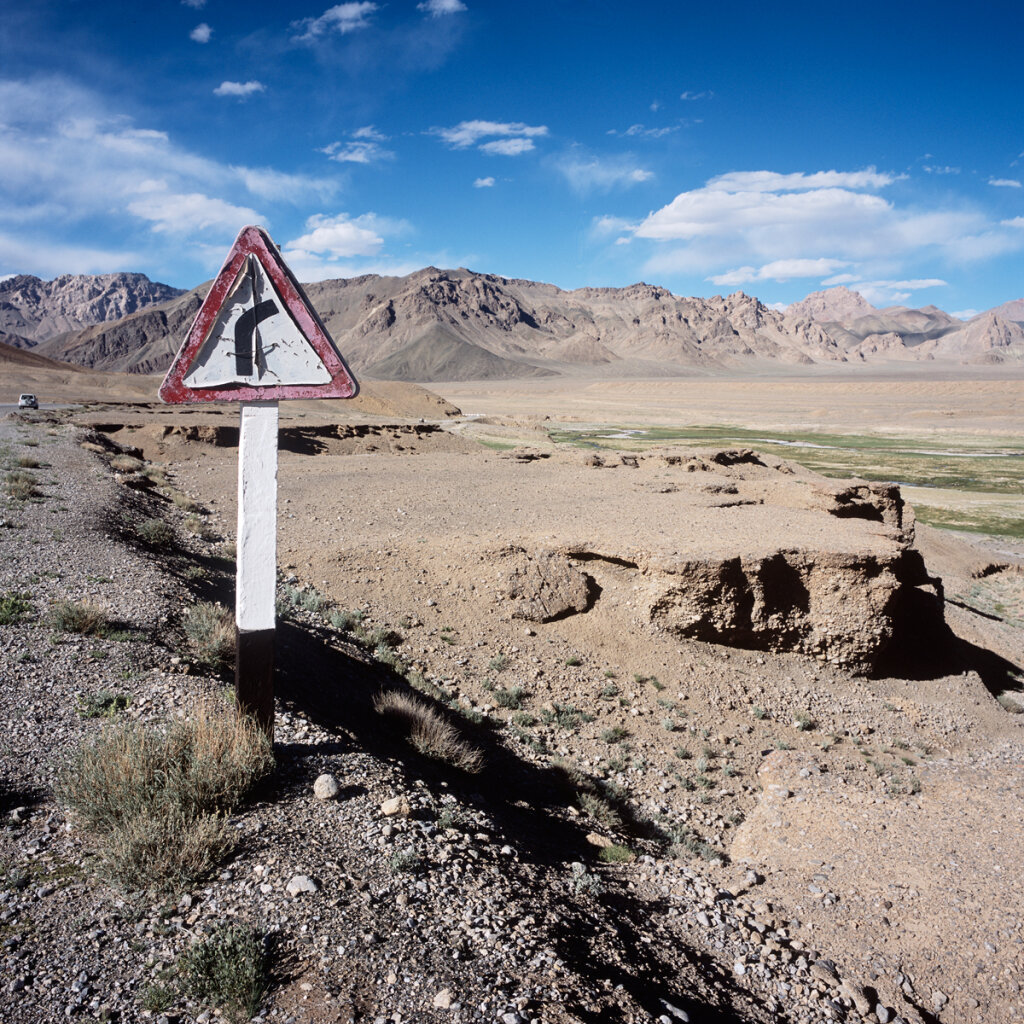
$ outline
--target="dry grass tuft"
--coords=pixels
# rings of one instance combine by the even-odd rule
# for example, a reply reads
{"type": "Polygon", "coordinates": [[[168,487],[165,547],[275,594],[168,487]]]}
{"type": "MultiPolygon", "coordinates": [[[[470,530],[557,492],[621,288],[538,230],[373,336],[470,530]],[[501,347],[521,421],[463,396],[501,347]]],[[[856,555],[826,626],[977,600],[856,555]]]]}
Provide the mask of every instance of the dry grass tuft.
{"type": "Polygon", "coordinates": [[[110,465],[113,470],[123,473],[134,473],[139,472],[144,469],[145,463],[141,460],[133,456],[126,454],[119,454],[110,459],[110,465]]]}
{"type": "Polygon", "coordinates": [[[192,606],[184,623],[184,631],[192,647],[195,658],[203,666],[214,672],[221,672],[233,663],[235,650],[235,622],[231,612],[219,603],[203,601],[192,606]]]}
{"type": "Polygon", "coordinates": [[[108,726],[92,741],[83,745],[60,771],[56,788],[58,798],[75,812],[86,829],[95,836],[108,876],[128,889],[158,886],[170,889],[202,876],[231,850],[234,832],[223,819],[274,764],[269,742],[253,721],[231,707],[197,706],[189,719],[177,721],[164,733],[138,725],[108,726]]]}
{"type": "Polygon", "coordinates": [[[375,710],[399,726],[415,749],[425,756],[448,764],[467,772],[476,773],[483,767],[483,754],[463,739],[458,730],[437,712],[416,697],[396,691],[388,691],[375,697],[374,706],[375,710]]]}
{"type": "Polygon", "coordinates": [[[65,599],[56,600],[51,609],[49,620],[52,628],[59,631],[91,636],[103,636],[109,631],[109,622],[107,614],[99,605],[89,601],[77,602],[65,599]]]}

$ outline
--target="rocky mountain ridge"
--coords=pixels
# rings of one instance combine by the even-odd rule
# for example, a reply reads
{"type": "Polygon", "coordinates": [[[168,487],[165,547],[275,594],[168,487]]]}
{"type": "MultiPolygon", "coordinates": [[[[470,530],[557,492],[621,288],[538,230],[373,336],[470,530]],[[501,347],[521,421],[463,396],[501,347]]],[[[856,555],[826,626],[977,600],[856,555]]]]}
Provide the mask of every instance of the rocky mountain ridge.
{"type": "MultiPolygon", "coordinates": [[[[705,372],[740,371],[778,364],[796,365],[934,361],[956,364],[999,364],[1024,362],[1024,325],[1003,314],[1017,311],[1014,302],[964,322],[934,307],[876,309],[858,294],[842,287],[812,294],[784,311],[773,310],[743,292],[708,298],[680,297],[658,286],[639,283],[622,288],[589,287],[566,291],[549,284],[473,272],[428,267],[401,278],[372,275],[318,282],[305,287],[309,298],[354,371],[372,378],[423,381],[523,378],[563,375],[595,377],[666,377],[705,372]]],[[[205,285],[152,304],[142,304],[127,315],[49,337],[35,346],[40,354],[96,369],[138,373],[161,372],[168,366],[210,285],[205,285]]],[[[0,321],[0,329],[31,337],[21,325],[0,321]]]]}
{"type": "Polygon", "coordinates": [[[152,281],[142,273],[113,273],[97,275],[63,274],[48,282],[32,275],[17,275],[0,281],[0,332],[13,335],[25,343],[17,347],[34,347],[37,343],[93,325],[117,320],[148,306],[165,302],[183,294],[183,290],[152,281]]]}

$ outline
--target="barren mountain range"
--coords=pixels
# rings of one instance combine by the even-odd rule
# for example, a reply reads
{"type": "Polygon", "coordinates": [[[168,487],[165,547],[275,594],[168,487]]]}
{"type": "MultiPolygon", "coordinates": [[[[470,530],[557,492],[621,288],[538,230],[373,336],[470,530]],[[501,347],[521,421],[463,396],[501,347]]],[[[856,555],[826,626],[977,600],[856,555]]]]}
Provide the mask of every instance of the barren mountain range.
{"type": "MultiPolygon", "coordinates": [[[[353,369],[371,378],[426,381],[572,376],[663,377],[784,364],[849,364],[934,361],[952,364],[995,364],[1024,362],[1024,300],[1015,300],[963,322],[935,307],[876,309],[857,293],[842,287],[816,292],[780,313],[742,292],[707,299],[679,297],[662,288],[641,283],[622,288],[587,288],[565,291],[552,285],[473,272],[429,267],[403,277],[366,276],[308,284],[306,292],[353,369]]],[[[95,369],[139,373],[162,372],[170,363],[210,284],[185,292],[152,282],[141,273],[91,276],[65,275],[49,282],[23,275],[0,282],[0,341],[47,357],[95,369]]]]}

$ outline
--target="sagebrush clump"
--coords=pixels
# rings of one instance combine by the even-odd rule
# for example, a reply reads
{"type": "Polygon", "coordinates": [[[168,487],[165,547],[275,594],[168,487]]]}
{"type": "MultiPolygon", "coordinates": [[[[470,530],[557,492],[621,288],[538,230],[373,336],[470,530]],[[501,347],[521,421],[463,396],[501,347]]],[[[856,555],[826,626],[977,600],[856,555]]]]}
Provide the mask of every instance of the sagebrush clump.
{"type": "Polygon", "coordinates": [[[135,724],[108,726],[77,750],[59,772],[56,787],[58,799],[73,810],[85,829],[94,837],[105,871],[111,879],[129,889],[173,888],[202,876],[227,854],[234,845],[234,832],[225,817],[274,765],[270,742],[253,721],[230,706],[199,705],[187,719],[175,721],[164,731],[135,724]]]}

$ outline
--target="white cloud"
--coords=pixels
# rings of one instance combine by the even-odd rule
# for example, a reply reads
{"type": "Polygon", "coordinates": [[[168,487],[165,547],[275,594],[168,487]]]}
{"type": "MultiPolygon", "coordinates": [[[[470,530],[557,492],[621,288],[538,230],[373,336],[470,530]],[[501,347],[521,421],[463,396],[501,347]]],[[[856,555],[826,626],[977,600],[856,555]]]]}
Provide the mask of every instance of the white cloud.
{"type": "Polygon", "coordinates": [[[492,188],[495,184],[495,178],[492,176],[476,178],[473,183],[473,187],[478,188],[492,188]]]}
{"type": "Polygon", "coordinates": [[[777,281],[785,281],[795,278],[808,278],[831,274],[836,270],[848,265],[846,261],[823,258],[813,259],[797,258],[772,261],[758,268],[747,266],[709,277],[708,280],[717,285],[733,286],[758,281],[772,280],[777,281]]]}
{"type": "Polygon", "coordinates": [[[603,157],[583,155],[572,151],[555,162],[555,167],[566,179],[572,189],[580,194],[595,191],[608,191],[617,187],[629,187],[654,178],[653,172],[640,168],[630,156],[603,157]]]}
{"type": "Polygon", "coordinates": [[[710,90],[696,91],[691,91],[687,90],[680,95],[680,99],[686,101],[693,101],[713,97],[714,93],[710,90]]]}
{"type": "Polygon", "coordinates": [[[480,151],[490,155],[516,156],[533,150],[536,146],[531,138],[512,138],[508,139],[496,139],[482,144],[478,147],[480,151]]]}
{"type": "Polygon", "coordinates": [[[1004,226],[1014,228],[1020,228],[1024,229],[1024,217],[1020,216],[1014,218],[1001,221],[1001,225],[1004,226]]]}
{"type": "Polygon", "coordinates": [[[182,5],[198,10],[205,6],[207,0],[181,0],[182,5]]]}
{"type": "Polygon", "coordinates": [[[606,134],[613,136],[650,138],[654,139],[663,137],[678,130],[680,125],[655,128],[648,128],[641,124],[637,123],[629,126],[626,130],[609,129],[606,134]]]}
{"type": "Polygon", "coordinates": [[[631,232],[636,230],[637,224],[624,218],[607,215],[593,218],[591,226],[591,233],[596,236],[608,236],[627,231],[631,232]]]}
{"type": "Polygon", "coordinates": [[[435,18],[460,12],[467,10],[466,5],[459,0],[423,0],[425,1],[417,4],[417,9],[435,18]]]}
{"type": "Polygon", "coordinates": [[[309,201],[327,202],[338,192],[336,179],[284,173],[272,169],[223,164],[181,147],[164,131],[134,125],[129,119],[108,109],[95,93],[58,76],[26,82],[0,80],[0,157],[0,230],[17,224],[19,234],[29,237],[35,224],[41,232],[59,224],[64,237],[71,237],[78,224],[101,218],[121,237],[140,226],[166,234],[172,230],[223,235],[241,224],[261,219],[255,208],[265,200],[291,204],[309,201]],[[182,204],[177,225],[171,210],[174,201],[182,204]]]}
{"type": "Polygon", "coordinates": [[[212,36],[213,30],[208,24],[204,22],[196,26],[189,34],[190,39],[198,43],[204,44],[209,42],[212,36]]]}
{"type": "Polygon", "coordinates": [[[348,2],[331,7],[318,17],[301,19],[292,23],[291,28],[296,34],[292,37],[295,42],[311,42],[326,36],[332,32],[344,34],[368,27],[370,16],[379,8],[375,2],[348,2]]]}
{"type": "Polygon", "coordinates": [[[732,172],[710,179],[705,187],[710,191],[745,192],[809,191],[830,188],[863,189],[879,189],[898,180],[902,177],[878,172],[873,166],[860,171],[852,172],[823,171],[810,174],[798,173],[782,174],[768,171],[732,172]]]}
{"type": "Polygon", "coordinates": [[[306,219],[306,233],[285,243],[281,248],[290,267],[302,281],[310,281],[372,273],[400,276],[411,272],[424,264],[395,259],[382,253],[386,237],[398,237],[409,233],[413,228],[405,221],[388,218],[369,213],[352,218],[346,212],[333,216],[319,214],[306,219]]]}
{"type": "Polygon", "coordinates": [[[926,173],[940,175],[959,175],[962,168],[954,166],[939,166],[927,165],[922,168],[926,173]]]}
{"type": "Polygon", "coordinates": [[[382,160],[393,159],[395,155],[393,151],[387,150],[374,141],[364,141],[356,139],[344,143],[338,142],[333,143],[321,151],[328,155],[331,160],[344,163],[355,163],[367,165],[382,160]]]}
{"type": "Polygon", "coordinates": [[[972,308],[966,309],[950,313],[950,315],[958,319],[966,321],[971,319],[979,314],[980,311],[972,308]]]}
{"type": "Polygon", "coordinates": [[[34,274],[46,278],[51,278],[64,273],[86,274],[115,272],[137,267],[144,258],[142,254],[128,250],[110,250],[66,243],[53,243],[38,237],[17,237],[0,232],[0,265],[18,267],[18,273],[34,274]]]}
{"type": "Polygon", "coordinates": [[[369,212],[353,219],[345,212],[332,217],[320,214],[314,215],[306,220],[306,233],[286,243],[283,248],[311,253],[335,259],[378,254],[384,243],[383,234],[401,235],[412,229],[406,221],[388,219],[369,212]]]}
{"type": "Polygon", "coordinates": [[[548,135],[548,127],[543,125],[533,126],[520,122],[497,122],[477,119],[468,121],[463,121],[453,127],[432,129],[432,134],[437,134],[454,149],[464,149],[479,144],[481,140],[493,136],[497,138],[478,147],[486,152],[507,155],[517,155],[535,148],[532,139],[548,135]]]}
{"type": "Polygon", "coordinates": [[[256,93],[265,91],[265,86],[260,82],[253,79],[244,83],[229,81],[224,81],[213,90],[214,94],[221,97],[229,97],[246,98],[256,93]]]}
{"type": "Polygon", "coordinates": [[[1013,179],[997,178],[989,178],[988,184],[993,186],[1015,188],[1020,189],[1022,185],[1021,181],[1013,179]]]}
{"type": "Polygon", "coordinates": [[[389,138],[378,131],[374,125],[368,125],[359,128],[353,134],[354,139],[369,140],[379,142],[385,141],[389,138]]]}
{"type": "Polygon", "coordinates": [[[213,230],[236,232],[246,225],[263,221],[261,215],[251,208],[237,206],[224,200],[199,193],[175,193],[170,191],[166,182],[157,179],[141,182],[138,188],[138,197],[127,204],[128,212],[152,223],[154,231],[182,235],[213,230]]]}
{"type": "Polygon", "coordinates": [[[948,200],[938,209],[902,207],[875,193],[898,177],[868,168],[851,172],[830,171],[782,174],[768,171],[734,172],[714,177],[702,187],[680,193],[670,203],[648,215],[634,231],[634,237],[650,242],[650,252],[643,273],[699,273],[725,284],[800,276],[828,275],[829,283],[840,283],[839,268],[850,276],[841,280],[879,278],[868,285],[893,297],[908,290],[937,286],[931,274],[903,283],[886,279],[920,264],[928,273],[937,260],[959,264],[1022,249],[1024,239],[1011,232],[1012,222],[995,223],[981,210],[964,202],[955,204],[948,200]]]}

